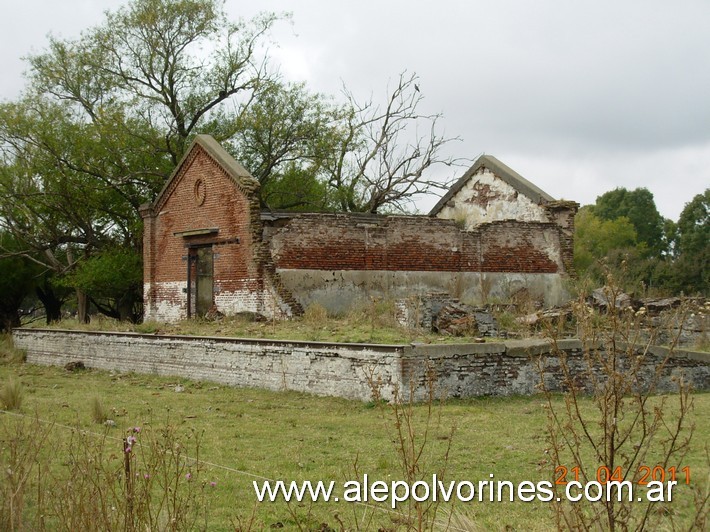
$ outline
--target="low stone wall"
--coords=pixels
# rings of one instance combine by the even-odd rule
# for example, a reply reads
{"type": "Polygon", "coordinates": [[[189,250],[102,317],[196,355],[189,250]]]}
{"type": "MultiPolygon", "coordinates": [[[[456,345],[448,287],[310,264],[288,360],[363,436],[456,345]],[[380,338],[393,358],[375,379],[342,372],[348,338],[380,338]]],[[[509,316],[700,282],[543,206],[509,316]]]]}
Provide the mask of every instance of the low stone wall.
{"type": "MultiPolygon", "coordinates": [[[[547,389],[560,392],[564,376],[559,355],[564,357],[575,379],[575,385],[588,392],[592,391],[593,378],[604,379],[598,367],[589,370],[590,364],[585,358],[584,344],[576,339],[557,341],[556,351],[548,340],[522,340],[493,343],[458,345],[435,345],[419,346],[403,354],[400,374],[404,384],[409,390],[411,378],[417,400],[426,399],[426,382],[433,374],[437,395],[448,397],[467,397],[491,395],[530,395],[540,391],[541,375],[547,389]]],[[[651,347],[643,357],[638,358],[639,353],[634,352],[633,359],[639,366],[637,373],[640,387],[647,386],[658,371],[659,377],[655,390],[660,393],[677,391],[678,387],[676,380],[681,377],[696,390],[710,390],[710,353],[675,350],[670,358],[666,347],[651,347]]]]}
{"type": "MultiPolygon", "coordinates": [[[[99,369],[183,377],[238,386],[297,391],[369,401],[373,396],[373,384],[378,387],[382,398],[391,399],[396,388],[407,391],[412,384],[417,400],[426,398],[426,379],[433,378],[438,396],[465,397],[488,395],[526,395],[538,392],[542,367],[546,386],[556,390],[562,379],[559,355],[555,354],[549,342],[537,340],[474,344],[426,345],[391,345],[345,344],[208,337],[149,335],[129,333],[93,332],[41,329],[15,329],[13,335],[15,346],[26,351],[28,363],[61,366],[74,361],[82,361],[86,366],[99,369]]],[[[671,391],[677,388],[674,379],[681,376],[698,390],[710,390],[710,354],[678,351],[662,367],[658,391],[671,391]]],[[[583,344],[577,340],[562,340],[556,345],[585,384],[583,344]]],[[[650,379],[668,353],[662,348],[652,348],[642,360],[640,374],[650,379]]]]}
{"type": "Polygon", "coordinates": [[[310,342],[280,342],[268,340],[154,335],[127,333],[93,332],[35,329],[16,329],[13,333],[14,345],[27,352],[27,362],[34,364],[63,366],[71,361],[82,361],[86,367],[109,370],[181,377],[238,386],[280,390],[290,390],[369,401],[372,395],[366,375],[374,375],[382,381],[386,395],[398,378],[398,362],[401,356],[402,346],[344,344],[330,344],[310,342]]]}

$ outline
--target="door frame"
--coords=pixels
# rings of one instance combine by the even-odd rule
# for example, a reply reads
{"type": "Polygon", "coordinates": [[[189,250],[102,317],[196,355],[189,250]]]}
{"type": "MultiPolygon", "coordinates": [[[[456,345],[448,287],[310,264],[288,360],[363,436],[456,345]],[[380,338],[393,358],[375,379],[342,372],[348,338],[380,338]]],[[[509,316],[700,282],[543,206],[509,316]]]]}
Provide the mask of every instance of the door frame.
{"type": "Polygon", "coordinates": [[[211,267],[212,289],[211,300],[214,305],[214,252],[213,243],[208,243],[204,244],[196,244],[188,245],[187,266],[187,288],[186,292],[187,298],[187,318],[189,319],[197,316],[197,309],[198,303],[197,298],[199,297],[198,286],[198,276],[197,272],[198,256],[198,251],[201,249],[210,248],[212,255],[211,267]],[[193,295],[192,284],[194,278],[195,288],[194,292],[195,300],[195,304],[193,309],[192,300],[193,295]]]}

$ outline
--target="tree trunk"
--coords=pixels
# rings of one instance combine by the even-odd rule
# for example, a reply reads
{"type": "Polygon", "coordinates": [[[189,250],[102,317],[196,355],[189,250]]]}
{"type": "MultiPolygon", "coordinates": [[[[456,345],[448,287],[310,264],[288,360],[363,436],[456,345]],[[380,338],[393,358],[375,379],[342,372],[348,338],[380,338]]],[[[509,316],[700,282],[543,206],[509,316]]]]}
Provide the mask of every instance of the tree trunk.
{"type": "Polygon", "coordinates": [[[5,332],[9,332],[15,327],[19,327],[21,324],[19,313],[17,310],[12,311],[8,309],[0,309],[0,333],[5,332]]]}
{"type": "Polygon", "coordinates": [[[41,286],[36,287],[36,293],[45,308],[46,318],[47,325],[58,321],[61,319],[61,308],[63,303],[63,299],[58,299],[50,285],[45,284],[44,288],[40,287],[41,286]]]}
{"type": "Polygon", "coordinates": [[[89,321],[88,309],[89,305],[89,300],[86,293],[76,288],[77,308],[77,320],[81,323],[88,323],[89,321]]]}

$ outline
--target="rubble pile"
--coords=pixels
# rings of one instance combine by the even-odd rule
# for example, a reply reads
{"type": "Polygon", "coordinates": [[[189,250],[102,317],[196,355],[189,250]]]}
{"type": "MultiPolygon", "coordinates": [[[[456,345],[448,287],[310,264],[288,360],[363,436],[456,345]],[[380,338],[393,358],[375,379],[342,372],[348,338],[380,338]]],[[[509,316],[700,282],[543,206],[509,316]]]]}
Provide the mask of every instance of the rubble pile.
{"type": "MultiPolygon", "coordinates": [[[[658,345],[670,345],[676,342],[682,348],[697,349],[710,344],[710,301],[703,298],[684,298],[676,297],[639,299],[622,292],[611,295],[608,289],[601,288],[592,292],[585,302],[588,306],[603,312],[612,305],[618,309],[627,309],[641,325],[641,339],[649,340],[658,345]]],[[[501,331],[492,311],[486,308],[478,308],[463,303],[446,293],[435,292],[421,296],[415,296],[396,302],[398,322],[403,326],[428,330],[444,335],[462,337],[504,337],[525,335],[527,333],[501,331]]],[[[574,337],[578,334],[571,302],[564,306],[542,309],[515,318],[516,323],[521,329],[529,328],[528,335],[545,321],[562,322],[565,329],[564,334],[574,337]]]]}
{"type": "MultiPolygon", "coordinates": [[[[602,287],[591,293],[585,302],[591,307],[604,312],[613,304],[616,309],[626,309],[641,320],[642,337],[658,345],[671,345],[677,341],[678,346],[694,348],[710,343],[710,301],[703,298],[685,298],[677,297],[636,299],[628,294],[621,292],[613,296],[602,287]]],[[[518,317],[515,321],[519,325],[533,328],[545,320],[568,320],[572,324],[573,316],[571,304],[539,311],[518,317]]]]}
{"type": "Polygon", "coordinates": [[[422,328],[444,335],[455,336],[494,337],[498,335],[497,325],[495,319],[490,311],[484,308],[477,308],[463,303],[446,293],[436,293],[404,299],[397,302],[397,319],[401,325],[413,328],[422,328]]]}

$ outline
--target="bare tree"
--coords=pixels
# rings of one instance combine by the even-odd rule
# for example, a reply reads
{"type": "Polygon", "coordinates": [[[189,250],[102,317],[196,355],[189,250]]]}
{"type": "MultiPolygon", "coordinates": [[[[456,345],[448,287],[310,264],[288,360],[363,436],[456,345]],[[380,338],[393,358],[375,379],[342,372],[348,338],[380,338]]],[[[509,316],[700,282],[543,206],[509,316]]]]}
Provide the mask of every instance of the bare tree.
{"type": "Polygon", "coordinates": [[[447,137],[437,131],[442,114],[422,114],[417,110],[424,97],[419,89],[417,75],[404,72],[399,75],[397,84],[390,94],[384,107],[377,105],[372,99],[360,104],[349,90],[344,91],[348,101],[342,119],[340,148],[335,154],[327,169],[329,186],[334,190],[336,203],[341,210],[374,213],[384,208],[403,212],[412,205],[415,196],[447,189],[450,183],[434,178],[430,172],[436,166],[452,166],[458,161],[444,155],[442,148],[459,137],[447,137]]]}

